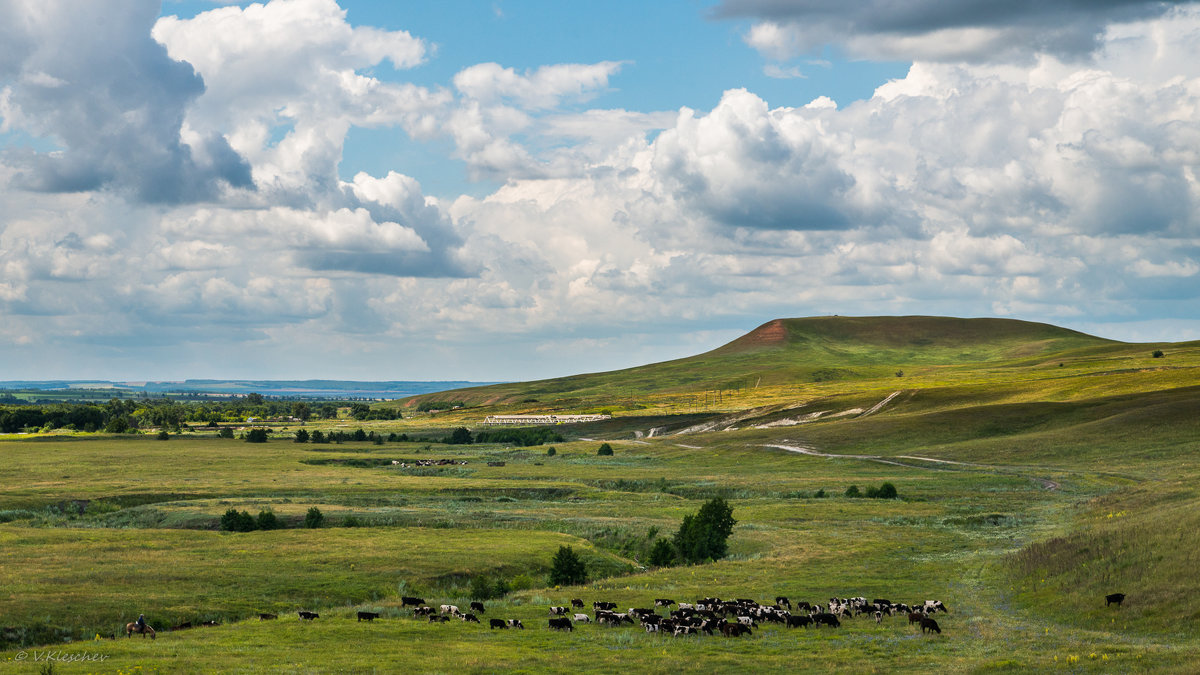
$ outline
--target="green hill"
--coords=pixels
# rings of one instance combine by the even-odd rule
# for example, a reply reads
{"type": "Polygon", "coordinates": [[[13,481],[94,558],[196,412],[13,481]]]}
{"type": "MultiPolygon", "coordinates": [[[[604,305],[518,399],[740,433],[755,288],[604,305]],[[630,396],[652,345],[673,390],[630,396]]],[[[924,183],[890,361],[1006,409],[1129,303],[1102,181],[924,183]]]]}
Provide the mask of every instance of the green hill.
{"type": "Polygon", "coordinates": [[[913,369],[976,368],[982,365],[1003,366],[1042,362],[1051,357],[1067,359],[1087,352],[1132,346],[1051,325],[1007,319],[912,316],[898,317],[832,317],[774,319],[722,347],[696,356],[609,372],[586,374],[537,381],[470,388],[407,399],[411,406],[420,401],[461,401],[474,406],[556,402],[563,405],[613,404],[625,399],[658,395],[702,394],[707,391],[756,391],[766,396],[773,388],[839,381],[861,381],[895,377],[897,372],[913,369]]]}

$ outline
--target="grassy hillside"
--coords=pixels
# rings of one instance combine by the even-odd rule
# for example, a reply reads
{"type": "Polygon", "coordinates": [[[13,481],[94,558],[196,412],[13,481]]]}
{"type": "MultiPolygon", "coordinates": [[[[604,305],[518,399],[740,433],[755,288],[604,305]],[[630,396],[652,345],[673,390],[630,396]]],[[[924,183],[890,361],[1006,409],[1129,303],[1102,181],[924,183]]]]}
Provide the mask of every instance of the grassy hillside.
{"type": "Polygon", "coordinates": [[[265,445],[188,431],[165,442],[139,437],[57,433],[0,439],[0,534],[4,660],[18,660],[19,648],[108,634],[143,610],[157,626],[216,618],[223,626],[162,633],[156,641],[119,639],[59,644],[55,648],[110,657],[87,672],[391,672],[398,654],[420,671],[646,672],[794,671],[887,672],[915,668],[954,672],[1193,672],[1200,655],[1200,584],[1195,579],[1200,485],[1200,343],[1131,346],[1039,324],[999,320],[829,317],[774,321],[706,355],[622,371],[448,393],[468,408],[360,423],[350,419],[314,422],[309,428],[405,433],[406,442],[299,444],[281,427],[265,445]],[[748,638],[653,636],[633,627],[578,626],[570,635],[546,630],[547,607],[579,598],[643,607],[659,596],[687,602],[708,595],[827,602],[830,596],[945,601],[941,635],[922,635],[902,617],[847,618],[840,629],[791,629],[763,624],[748,638]],[[695,566],[652,568],[646,564],[649,548],[715,496],[729,501],[737,521],[727,559],[695,566]],[[484,414],[533,410],[582,412],[611,407],[610,421],[556,427],[565,441],[523,448],[501,443],[450,445],[438,441],[459,424],[478,431],[484,414]],[[399,606],[401,594],[465,605],[479,579],[507,586],[488,601],[484,624],[431,624],[399,606]],[[560,544],[582,551],[591,573],[587,584],[563,588],[547,584],[548,563],[560,544]],[[288,530],[216,533],[219,516],[230,509],[276,512],[288,530]],[[847,497],[886,482],[897,487],[898,500],[847,497]],[[526,631],[489,630],[491,617],[520,618],[526,631]],[[327,515],[323,528],[298,527],[313,505],[327,515]],[[1104,594],[1128,594],[1122,608],[1104,607],[1104,594]],[[374,624],[355,621],[359,608],[382,613],[374,624]],[[320,611],[318,622],[299,622],[297,609],[320,611]],[[424,459],[455,460],[443,466],[408,466],[424,459]],[[280,613],[279,621],[257,621],[259,610],[280,613]],[[596,454],[601,441],[616,449],[611,457],[596,454]]]}
{"type": "Polygon", "coordinates": [[[470,388],[407,399],[409,407],[423,401],[462,401],[474,405],[521,404],[534,409],[538,404],[621,405],[623,399],[723,391],[768,393],[778,388],[841,381],[857,382],[894,377],[897,372],[989,363],[997,366],[1025,364],[1050,357],[1075,358],[1089,350],[1120,349],[1128,345],[1045,324],[1003,319],[967,319],[916,316],[912,317],[825,317],[773,320],[726,345],[697,356],[605,373],[585,374],[539,381],[470,388]]]}

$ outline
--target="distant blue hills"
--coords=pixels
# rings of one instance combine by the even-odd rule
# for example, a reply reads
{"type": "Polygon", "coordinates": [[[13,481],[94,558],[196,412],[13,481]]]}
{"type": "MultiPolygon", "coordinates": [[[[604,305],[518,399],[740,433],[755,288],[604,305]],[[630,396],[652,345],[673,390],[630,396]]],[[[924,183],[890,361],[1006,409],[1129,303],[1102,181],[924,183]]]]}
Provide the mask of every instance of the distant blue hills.
{"type": "Polygon", "coordinates": [[[242,395],[252,393],[275,397],[330,398],[376,398],[395,399],[468,387],[497,384],[496,382],[454,381],[382,381],[302,380],[223,380],[189,379],[181,381],[124,381],[88,380],[0,381],[0,390],[32,390],[50,392],[93,392],[97,390],[112,390],[112,395],[117,397],[141,394],[168,395],[242,395]]]}

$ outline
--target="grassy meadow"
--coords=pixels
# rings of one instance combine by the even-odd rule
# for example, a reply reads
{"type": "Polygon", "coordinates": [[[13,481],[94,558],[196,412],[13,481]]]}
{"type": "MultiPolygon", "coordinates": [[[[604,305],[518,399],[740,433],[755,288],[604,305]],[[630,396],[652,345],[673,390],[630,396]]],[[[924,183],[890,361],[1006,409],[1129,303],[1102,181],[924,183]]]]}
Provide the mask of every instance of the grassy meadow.
{"type": "Polygon", "coordinates": [[[921,320],[773,323],[719,350],[687,360],[626,371],[438,394],[411,400],[465,400],[465,408],[362,423],[344,419],[309,424],[307,429],[401,431],[420,441],[299,445],[281,428],[263,445],[196,431],[170,437],[59,433],[0,437],[1,669],[40,673],[48,650],[93,658],[83,663],[55,662],[53,672],[611,672],[632,667],[650,672],[888,672],[917,669],[957,672],[1193,672],[1200,653],[1200,546],[1200,344],[1125,345],[1035,324],[921,320]],[[944,601],[940,635],[923,635],[903,617],[846,619],[839,629],[789,629],[765,623],[745,638],[659,636],[635,628],[580,625],[570,635],[546,629],[547,607],[579,598],[642,608],[661,596],[686,602],[713,595],[770,602],[778,595],[825,604],[831,596],[944,601]],[[728,558],[702,565],[652,568],[645,552],[713,496],[728,500],[736,520],[728,558]],[[487,414],[611,411],[613,420],[556,428],[568,440],[524,449],[495,444],[447,445],[434,440],[460,425],[476,430],[487,414]],[[488,601],[482,624],[432,624],[400,607],[402,594],[466,607],[480,578],[507,588],[488,601]],[[548,585],[547,573],[559,545],[571,545],[589,565],[589,583],[564,589],[548,585]],[[216,531],[227,509],[274,512],[286,529],[237,533],[216,531]],[[156,639],[110,637],[143,611],[158,630],[190,621],[196,628],[160,632],[156,639]],[[845,491],[893,483],[899,499],[849,498],[845,491]],[[527,630],[489,630],[488,618],[520,618],[527,630]],[[446,458],[466,464],[403,468],[391,462],[446,458]],[[326,516],[322,528],[303,528],[304,514],[314,505],[326,516]],[[1126,592],[1124,607],[1104,607],[1104,595],[1126,592]],[[381,613],[375,622],[357,622],[358,609],[381,613]],[[299,621],[296,610],[320,612],[316,621],[299,621]],[[612,444],[614,456],[597,456],[601,441],[612,444]]]}

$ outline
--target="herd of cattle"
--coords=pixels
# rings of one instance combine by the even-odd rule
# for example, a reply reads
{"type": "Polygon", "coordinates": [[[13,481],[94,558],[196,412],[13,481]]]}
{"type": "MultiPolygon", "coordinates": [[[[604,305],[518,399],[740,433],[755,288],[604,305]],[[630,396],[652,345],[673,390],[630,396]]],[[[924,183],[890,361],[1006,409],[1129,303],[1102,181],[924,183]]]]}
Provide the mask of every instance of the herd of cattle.
{"type": "MultiPolygon", "coordinates": [[[[579,623],[593,623],[610,626],[639,625],[648,633],[668,634],[672,636],[719,633],[727,637],[750,635],[761,623],[775,623],[790,628],[827,626],[837,629],[845,619],[866,615],[881,623],[885,617],[900,615],[907,616],[909,624],[919,624],[922,633],[942,633],[933,614],[949,611],[941,601],[929,600],[916,604],[895,603],[885,599],[847,598],[830,598],[826,605],[804,601],[793,604],[787,597],[779,596],[772,605],[764,605],[749,599],[724,600],[713,597],[690,603],[680,603],[668,598],[655,599],[653,608],[633,608],[620,612],[613,602],[597,601],[592,603],[593,615],[578,611],[586,607],[581,599],[573,599],[570,606],[550,606],[548,628],[572,632],[579,623]]],[[[401,608],[413,607],[413,617],[428,617],[428,621],[445,623],[455,619],[465,622],[481,623],[477,615],[486,613],[483,603],[475,601],[470,603],[468,612],[462,612],[457,605],[443,604],[436,608],[427,604],[423,598],[403,596],[401,600],[401,608]]],[[[525,629],[520,619],[489,618],[490,629],[525,629]]],[[[357,621],[372,621],[380,616],[378,612],[358,611],[357,621]]],[[[320,617],[315,612],[299,611],[302,620],[313,620],[320,617]]],[[[275,615],[260,615],[263,620],[275,615]]]]}

